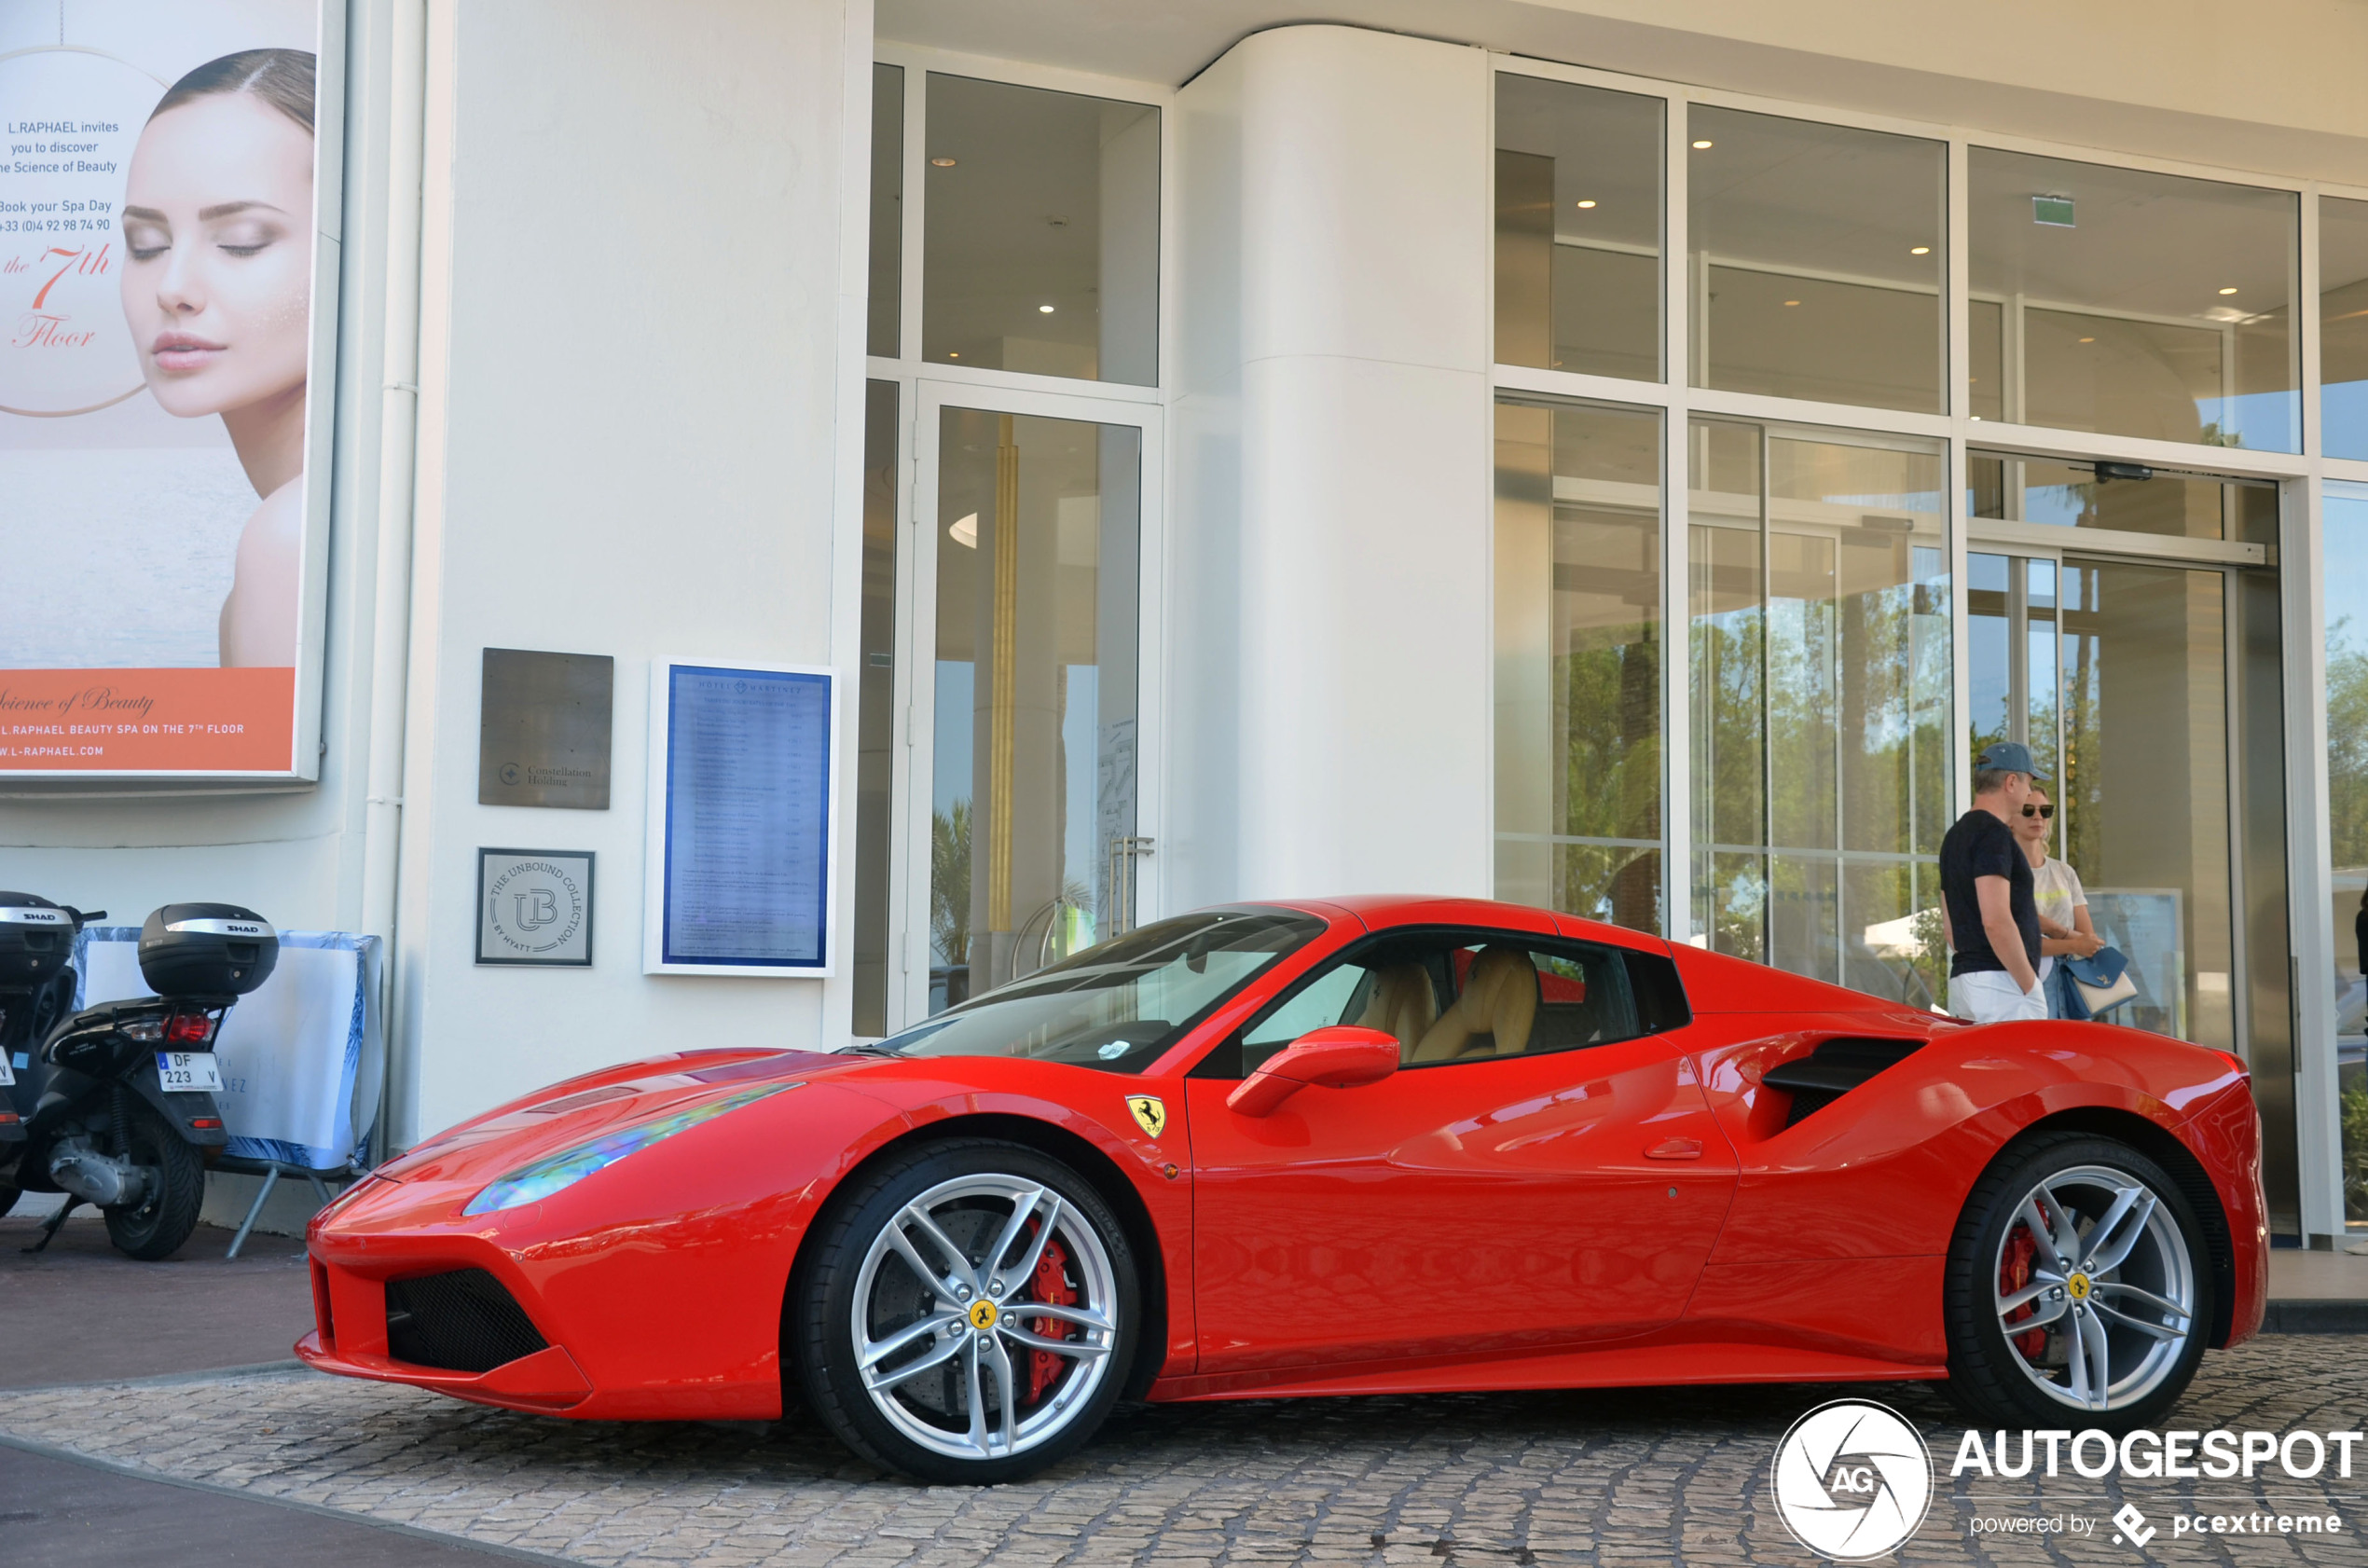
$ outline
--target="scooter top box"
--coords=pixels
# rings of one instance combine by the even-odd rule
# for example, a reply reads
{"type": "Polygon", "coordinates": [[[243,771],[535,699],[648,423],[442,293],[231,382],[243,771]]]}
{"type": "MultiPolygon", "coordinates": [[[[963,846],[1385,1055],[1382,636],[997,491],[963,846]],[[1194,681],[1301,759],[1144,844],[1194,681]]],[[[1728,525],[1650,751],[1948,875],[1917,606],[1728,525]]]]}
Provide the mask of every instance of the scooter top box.
{"type": "Polygon", "coordinates": [[[243,907],[218,903],[179,903],[161,907],[146,916],[138,944],[138,961],[145,983],[159,995],[231,997],[248,995],[266,982],[276,963],[279,945],[276,930],[262,916],[243,907]]]}
{"type": "Polygon", "coordinates": [[[72,913],[36,895],[0,890],[0,988],[22,988],[42,985],[71,960],[76,927],[72,913]]]}

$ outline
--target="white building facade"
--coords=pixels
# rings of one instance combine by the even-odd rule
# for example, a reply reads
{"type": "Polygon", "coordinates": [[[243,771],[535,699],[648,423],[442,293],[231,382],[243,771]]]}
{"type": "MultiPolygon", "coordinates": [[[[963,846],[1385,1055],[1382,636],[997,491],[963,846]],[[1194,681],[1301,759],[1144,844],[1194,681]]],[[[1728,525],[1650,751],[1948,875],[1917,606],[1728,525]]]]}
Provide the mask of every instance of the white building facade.
{"type": "Polygon", "coordinates": [[[1080,0],[1008,5],[355,0],[345,16],[345,164],[320,780],[275,790],[27,786],[0,798],[0,884],[126,915],[181,898],[244,902],[283,926],[385,937],[392,1146],[566,1074],[651,1052],[748,1040],[816,1048],[888,1034],[1112,931],[1209,902],[1333,892],[1439,892],[1547,903],[1928,1006],[1944,993],[1935,857],[1982,744],[2023,740],[2050,774],[2053,842],[2141,983],[2129,1020],[2243,1056],[2256,1075],[2279,1231],[2320,1246],[2368,1222],[2361,910],[2368,859],[2368,117],[2345,68],[2368,51],[2368,14],[2274,0],[2233,23],[2203,6],[1751,7],[1714,1],[1355,4],[1320,25],[1244,0],[1173,12],[1080,0]],[[820,980],[644,973],[649,668],[670,658],[838,671],[833,971],[820,980]],[[610,805],[597,812],[482,802],[479,728],[488,648],[613,658],[610,805]],[[590,966],[535,970],[478,962],[479,850],[525,845],[598,856],[590,966]]]}

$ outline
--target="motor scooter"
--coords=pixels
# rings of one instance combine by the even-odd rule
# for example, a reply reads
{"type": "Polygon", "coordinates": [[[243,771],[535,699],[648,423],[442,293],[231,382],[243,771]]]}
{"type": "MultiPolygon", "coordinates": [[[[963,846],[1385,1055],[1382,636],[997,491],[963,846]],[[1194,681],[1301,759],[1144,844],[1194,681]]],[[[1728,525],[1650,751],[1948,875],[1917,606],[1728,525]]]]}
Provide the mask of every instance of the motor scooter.
{"type": "Polygon", "coordinates": [[[103,1210],[112,1245],[134,1259],[159,1260],[178,1250],[196,1226],[203,1204],[206,1164],[228,1138],[213,1093],[224,1087],[213,1047],[231,1005],[264,983],[277,963],[278,935],[263,917],[238,906],[207,903],[168,904],[146,917],[137,949],[143,979],[158,995],[73,1010],[76,978],[70,963],[76,934],[105,912],[82,912],[28,893],[0,892],[0,1086],[11,1121],[0,1123],[0,1214],[13,1206],[20,1192],[63,1192],[68,1200],[48,1221],[34,1252],[46,1247],[75,1206],[87,1203],[103,1210]]]}

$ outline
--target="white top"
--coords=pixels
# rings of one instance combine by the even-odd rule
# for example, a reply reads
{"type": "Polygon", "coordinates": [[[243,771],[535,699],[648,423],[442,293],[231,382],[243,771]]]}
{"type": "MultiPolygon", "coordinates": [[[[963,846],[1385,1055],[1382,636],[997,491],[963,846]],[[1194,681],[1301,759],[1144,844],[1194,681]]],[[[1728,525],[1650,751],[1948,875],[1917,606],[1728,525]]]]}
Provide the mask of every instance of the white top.
{"type": "MultiPolygon", "coordinates": [[[[2074,928],[2073,909],[2086,905],[2085,892],[2077,873],[2065,862],[2051,856],[2033,871],[2034,899],[2041,919],[2066,928],[2074,928]]],[[[2051,972],[2056,959],[2051,956],[2042,957],[2037,974],[2044,983],[2051,972]]]]}

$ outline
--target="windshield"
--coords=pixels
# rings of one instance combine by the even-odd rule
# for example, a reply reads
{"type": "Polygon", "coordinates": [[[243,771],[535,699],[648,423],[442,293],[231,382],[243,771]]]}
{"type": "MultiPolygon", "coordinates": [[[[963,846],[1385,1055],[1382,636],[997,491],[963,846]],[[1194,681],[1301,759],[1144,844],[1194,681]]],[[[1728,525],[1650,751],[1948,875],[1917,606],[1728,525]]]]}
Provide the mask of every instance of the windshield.
{"type": "Polygon", "coordinates": [[[1155,923],[984,995],[883,1043],[880,1051],[912,1056],[1014,1056],[1067,1063],[1119,1073],[1139,1072],[1210,1010],[1266,968],[1325,929],[1322,920],[1283,910],[1202,912],[1155,923]]]}

